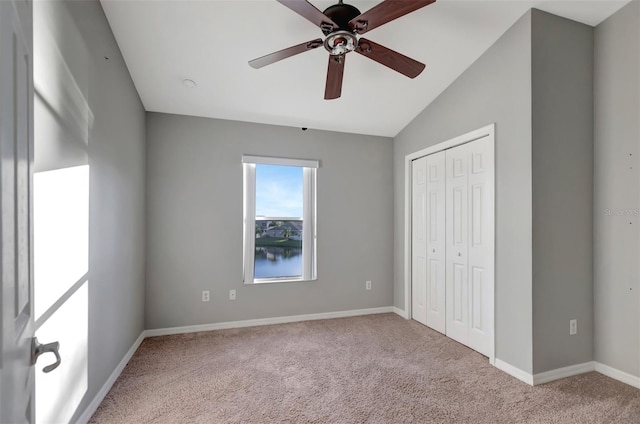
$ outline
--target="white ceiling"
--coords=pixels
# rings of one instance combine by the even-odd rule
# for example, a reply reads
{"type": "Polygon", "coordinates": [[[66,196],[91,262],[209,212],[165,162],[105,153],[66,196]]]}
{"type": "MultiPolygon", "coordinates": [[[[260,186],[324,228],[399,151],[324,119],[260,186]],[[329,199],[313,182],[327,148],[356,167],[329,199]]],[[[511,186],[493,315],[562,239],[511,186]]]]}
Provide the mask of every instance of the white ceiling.
{"type": "MultiPolygon", "coordinates": [[[[421,75],[412,80],[357,54],[347,55],[342,94],[340,100],[323,100],[328,58],[328,54],[322,47],[256,70],[246,64],[251,59],[323,36],[317,27],[274,0],[129,1],[102,0],[102,5],[146,110],[151,111],[393,137],[429,104],[530,8],[534,7],[594,26],[626,4],[628,0],[557,1],[539,0],[442,0],[366,33],[369,39],[424,63],[428,66],[421,75]],[[197,82],[197,88],[187,88],[182,82],[186,77],[197,82]]],[[[376,4],[377,0],[346,0],[364,12],[376,4]]],[[[313,5],[322,10],[338,1],[312,0],[313,5]]]]}

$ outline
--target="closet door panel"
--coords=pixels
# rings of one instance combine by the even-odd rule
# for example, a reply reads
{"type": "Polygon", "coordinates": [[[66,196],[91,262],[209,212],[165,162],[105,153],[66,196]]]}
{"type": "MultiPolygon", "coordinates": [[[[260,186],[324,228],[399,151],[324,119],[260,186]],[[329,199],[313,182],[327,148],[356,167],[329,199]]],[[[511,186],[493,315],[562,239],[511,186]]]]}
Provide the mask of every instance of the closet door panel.
{"type": "Polygon", "coordinates": [[[427,156],[427,244],[426,248],[427,262],[427,325],[438,332],[445,333],[446,321],[446,314],[445,253],[446,249],[445,212],[446,155],[444,151],[427,156]]]}
{"type": "Polygon", "coordinates": [[[494,229],[493,210],[493,157],[491,153],[490,138],[486,137],[469,143],[469,156],[470,164],[468,177],[469,195],[469,222],[470,226],[469,237],[468,259],[470,279],[470,321],[468,346],[485,355],[489,355],[490,349],[491,333],[493,329],[493,311],[491,307],[493,303],[493,259],[494,255],[493,240],[494,229]]]}
{"type": "Polygon", "coordinates": [[[427,157],[412,161],[412,264],[411,279],[412,318],[423,324],[427,325],[427,212],[427,157]]]}
{"type": "Polygon", "coordinates": [[[468,252],[468,173],[469,165],[467,144],[446,151],[446,268],[446,335],[464,344],[468,344],[469,321],[468,252]]]}

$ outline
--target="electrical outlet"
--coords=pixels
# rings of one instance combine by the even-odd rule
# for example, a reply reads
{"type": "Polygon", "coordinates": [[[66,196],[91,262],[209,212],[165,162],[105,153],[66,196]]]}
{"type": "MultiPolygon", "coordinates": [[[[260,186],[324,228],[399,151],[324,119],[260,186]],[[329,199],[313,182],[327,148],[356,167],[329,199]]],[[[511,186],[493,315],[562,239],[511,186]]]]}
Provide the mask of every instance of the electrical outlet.
{"type": "Polygon", "coordinates": [[[202,291],[202,302],[209,302],[210,300],[210,293],[207,289],[206,291],[202,291]]]}
{"type": "Polygon", "coordinates": [[[576,335],[578,330],[577,327],[577,321],[576,319],[572,319],[571,321],[570,319],[570,335],[576,335]]]}
{"type": "Polygon", "coordinates": [[[232,300],[236,300],[236,290],[230,290],[229,293],[229,299],[232,300]]]}
{"type": "Polygon", "coordinates": [[[371,280],[367,280],[366,283],[366,290],[371,290],[372,288],[372,284],[371,280]]]}

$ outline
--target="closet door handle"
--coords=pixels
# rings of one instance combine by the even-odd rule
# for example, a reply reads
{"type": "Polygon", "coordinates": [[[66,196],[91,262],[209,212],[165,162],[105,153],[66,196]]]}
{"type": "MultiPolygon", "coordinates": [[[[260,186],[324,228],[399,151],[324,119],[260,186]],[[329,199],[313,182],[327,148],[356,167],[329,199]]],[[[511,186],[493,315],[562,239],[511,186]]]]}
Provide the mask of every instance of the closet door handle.
{"type": "Polygon", "coordinates": [[[456,255],[460,257],[461,256],[461,252],[457,252],[459,253],[456,255]]]}

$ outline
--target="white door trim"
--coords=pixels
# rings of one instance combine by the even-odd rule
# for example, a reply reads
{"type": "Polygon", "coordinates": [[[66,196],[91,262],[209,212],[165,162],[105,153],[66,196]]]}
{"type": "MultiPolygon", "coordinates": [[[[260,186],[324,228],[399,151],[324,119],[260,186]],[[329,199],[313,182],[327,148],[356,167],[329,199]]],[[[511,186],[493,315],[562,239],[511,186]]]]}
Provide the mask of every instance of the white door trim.
{"type": "MultiPolygon", "coordinates": [[[[490,137],[491,153],[495,158],[495,123],[489,125],[448,140],[409,154],[405,156],[404,168],[405,172],[404,218],[404,302],[405,316],[409,318],[412,316],[411,305],[411,245],[412,240],[411,231],[411,210],[412,206],[411,201],[412,190],[411,169],[411,162],[415,159],[460,145],[488,136],[490,137]]],[[[493,304],[489,306],[494,312],[494,320],[491,335],[489,362],[493,365],[495,364],[495,290],[492,297],[493,304]]],[[[495,266],[495,244],[494,246],[494,268],[495,266]]],[[[494,194],[495,192],[495,177],[494,179],[494,194]]],[[[495,237],[495,225],[494,227],[494,239],[495,237]]],[[[495,196],[494,198],[494,209],[495,207],[495,196]]],[[[495,286],[495,276],[494,278],[494,288],[495,286]]]]}

